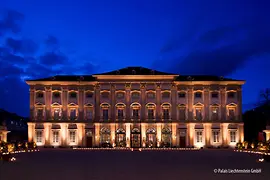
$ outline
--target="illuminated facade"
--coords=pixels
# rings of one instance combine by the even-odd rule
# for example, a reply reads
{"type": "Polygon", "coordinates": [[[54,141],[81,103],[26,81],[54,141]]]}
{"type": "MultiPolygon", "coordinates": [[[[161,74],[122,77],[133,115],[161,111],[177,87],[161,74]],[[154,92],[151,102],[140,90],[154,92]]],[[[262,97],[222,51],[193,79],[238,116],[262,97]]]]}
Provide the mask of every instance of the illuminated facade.
{"type": "Polygon", "coordinates": [[[0,143],[2,141],[7,142],[7,133],[10,132],[6,130],[8,129],[4,126],[0,126],[0,143]]]}
{"type": "Polygon", "coordinates": [[[46,146],[99,147],[103,146],[124,147],[186,147],[235,146],[237,142],[244,142],[242,115],[242,90],[243,81],[213,76],[185,76],[161,72],[141,67],[129,67],[106,73],[84,76],[57,76],[41,79],[26,81],[30,88],[30,116],[31,122],[28,123],[28,135],[29,141],[35,141],[38,146],[46,146]]]}

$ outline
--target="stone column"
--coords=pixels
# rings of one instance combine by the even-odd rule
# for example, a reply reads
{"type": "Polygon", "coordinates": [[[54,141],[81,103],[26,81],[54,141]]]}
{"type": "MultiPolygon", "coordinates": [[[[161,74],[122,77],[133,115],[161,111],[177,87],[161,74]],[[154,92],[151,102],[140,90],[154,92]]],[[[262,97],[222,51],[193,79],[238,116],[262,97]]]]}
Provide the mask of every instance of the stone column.
{"type": "Polygon", "coordinates": [[[187,96],[188,94],[188,120],[191,121],[193,120],[193,103],[194,99],[193,94],[193,89],[192,87],[188,87],[187,96]]]}
{"type": "Polygon", "coordinates": [[[221,121],[225,121],[227,119],[226,116],[226,89],[225,87],[221,87],[220,90],[220,94],[221,98],[220,96],[221,106],[220,106],[221,108],[221,121]]]}
{"type": "Polygon", "coordinates": [[[177,145],[176,138],[177,138],[176,133],[177,135],[177,124],[176,123],[172,123],[172,145],[175,146],[177,145]]]}
{"type": "Polygon", "coordinates": [[[80,87],[79,90],[78,107],[79,105],[78,112],[78,120],[80,121],[84,120],[84,88],[80,87]]]}
{"type": "Polygon", "coordinates": [[[35,131],[35,123],[30,122],[26,123],[28,124],[28,141],[30,142],[34,141],[35,131]]]}
{"type": "Polygon", "coordinates": [[[95,123],[94,125],[95,129],[95,145],[98,146],[100,145],[100,124],[99,123],[95,123]]]}
{"type": "Polygon", "coordinates": [[[228,126],[230,124],[226,123],[222,123],[221,125],[222,133],[222,141],[224,146],[227,146],[228,144],[228,138],[230,134],[229,135],[228,126]]]}
{"type": "Polygon", "coordinates": [[[161,104],[161,88],[159,83],[157,84],[156,85],[156,116],[155,116],[157,120],[161,120],[162,119],[161,104]]]}
{"type": "Polygon", "coordinates": [[[212,137],[211,128],[211,124],[209,123],[205,123],[204,125],[205,139],[205,145],[206,147],[211,145],[211,135],[212,137]]]}
{"type": "Polygon", "coordinates": [[[130,122],[131,118],[130,113],[131,96],[131,86],[130,84],[126,84],[125,87],[126,92],[125,94],[126,106],[126,110],[125,108],[126,112],[126,118],[125,116],[126,121],[130,122]]]}
{"type": "Polygon", "coordinates": [[[210,109],[209,107],[210,105],[210,96],[209,87],[205,87],[204,90],[204,96],[203,94],[204,100],[204,111],[205,115],[204,119],[205,121],[209,121],[210,119],[209,113],[210,109]]]}
{"type": "Polygon", "coordinates": [[[62,114],[63,120],[67,120],[68,118],[67,111],[67,107],[68,101],[67,99],[68,95],[68,91],[67,87],[63,87],[62,90],[62,114]]]}
{"type": "Polygon", "coordinates": [[[142,146],[145,147],[146,147],[146,124],[145,123],[141,123],[141,133],[142,139],[141,137],[142,141],[142,146]]]}
{"type": "Polygon", "coordinates": [[[110,125],[111,135],[111,144],[114,148],[115,146],[115,131],[116,131],[115,127],[115,123],[111,123],[110,125]]]}
{"type": "Polygon", "coordinates": [[[46,123],[44,124],[44,128],[45,142],[45,146],[51,146],[51,132],[52,134],[51,128],[51,124],[50,123],[46,123]]]}
{"type": "Polygon", "coordinates": [[[238,109],[237,115],[238,113],[238,119],[236,120],[242,121],[242,90],[240,86],[237,90],[237,100],[238,106],[237,111],[238,109]]]}
{"type": "Polygon", "coordinates": [[[240,124],[238,124],[239,133],[238,138],[239,136],[239,142],[244,142],[244,124],[242,123],[240,124]]]}
{"type": "Polygon", "coordinates": [[[141,100],[140,98],[141,106],[141,118],[140,116],[141,120],[145,121],[146,116],[145,112],[146,114],[145,110],[145,106],[146,96],[145,84],[141,84],[140,88],[141,92],[141,97],[140,95],[141,100]]]}
{"type": "Polygon", "coordinates": [[[189,141],[189,146],[194,146],[194,141],[195,131],[194,126],[195,128],[195,124],[191,123],[187,124],[188,135],[189,141]]]}
{"type": "Polygon", "coordinates": [[[59,135],[61,139],[61,141],[60,142],[62,143],[59,145],[64,147],[67,146],[67,139],[69,136],[67,130],[68,132],[68,124],[64,123],[61,123],[60,126],[61,126],[61,130],[59,134],[59,135]]]}
{"type": "Polygon", "coordinates": [[[115,84],[111,84],[110,91],[110,102],[111,104],[110,111],[111,109],[110,114],[111,112],[109,119],[113,120],[111,121],[114,122],[115,122],[116,118],[116,106],[115,108],[116,102],[116,96],[115,91],[116,87],[115,89],[115,84]]]}
{"type": "Polygon", "coordinates": [[[100,85],[98,84],[96,84],[95,89],[95,106],[94,104],[95,108],[95,122],[99,122],[100,120],[100,85]]]}
{"type": "Polygon", "coordinates": [[[50,120],[52,117],[51,111],[52,97],[52,91],[51,87],[46,87],[45,92],[45,105],[46,109],[45,107],[46,111],[46,120],[50,120]]]}
{"type": "Polygon", "coordinates": [[[126,147],[130,147],[130,143],[131,141],[130,136],[131,132],[130,127],[130,123],[125,123],[126,127],[126,147]]]}
{"type": "Polygon", "coordinates": [[[161,141],[161,132],[162,128],[161,127],[161,123],[157,123],[157,145],[159,148],[161,141]]]}
{"type": "Polygon", "coordinates": [[[177,119],[177,110],[176,112],[177,106],[177,89],[175,84],[172,84],[171,93],[171,101],[172,105],[171,110],[171,119],[174,121],[178,120],[177,119]]]}
{"type": "Polygon", "coordinates": [[[30,86],[30,121],[34,121],[36,119],[35,116],[35,97],[36,99],[35,94],[35,88],[32,86],[30,86]]]}

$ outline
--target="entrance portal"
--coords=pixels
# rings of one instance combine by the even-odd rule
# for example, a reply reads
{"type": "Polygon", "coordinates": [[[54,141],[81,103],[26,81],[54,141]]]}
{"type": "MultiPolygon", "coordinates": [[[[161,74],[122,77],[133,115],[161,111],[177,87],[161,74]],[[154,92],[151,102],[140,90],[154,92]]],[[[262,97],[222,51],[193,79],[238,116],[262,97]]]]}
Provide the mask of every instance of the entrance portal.
{"type": "Polygon", "coordinates": [[[180,130],[180,146],[181,148],[185,148],[186,146],[186,133],[185,132],[181,132],[180,130]]]}
{"type": "Polygon", "coordinates": [[[142,147],[141,146],[141,141],[140,130],[138,128],[134,128],[131,133],[131,147],[136,148],[142,147]]]}

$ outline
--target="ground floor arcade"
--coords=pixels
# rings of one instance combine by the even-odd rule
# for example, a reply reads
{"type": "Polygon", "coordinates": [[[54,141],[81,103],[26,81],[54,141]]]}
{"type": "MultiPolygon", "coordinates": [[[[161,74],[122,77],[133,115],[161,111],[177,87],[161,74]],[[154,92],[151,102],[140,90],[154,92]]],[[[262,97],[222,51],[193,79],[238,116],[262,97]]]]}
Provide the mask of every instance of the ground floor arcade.
{"type": "Polygon", "coordinates": [[[95,123],[91,124],[83,123],[32,123],[28,123],[28,135],[29,141],[35,141],[38,146],[50,146],[95,147],[190,147],[192,146],[197,147],[220,146],[235,146],[237,142],[243,142],[244,138],[243,123],[95,123]]]}

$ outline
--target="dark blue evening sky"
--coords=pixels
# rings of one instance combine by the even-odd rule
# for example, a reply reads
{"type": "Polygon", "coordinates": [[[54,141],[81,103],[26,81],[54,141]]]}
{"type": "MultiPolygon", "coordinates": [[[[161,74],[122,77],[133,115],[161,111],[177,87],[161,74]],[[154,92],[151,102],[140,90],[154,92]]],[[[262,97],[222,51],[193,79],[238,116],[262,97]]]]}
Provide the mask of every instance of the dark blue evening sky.
{"type": "Polygon", "coordinates": [[[251,108],[257,101],[260,90],[270,86],[270,73],[269,69],[270,47],[270,7],[268,1],[250,0],[241,1],[237,0],[214,0],[191,0],[187,1],[181,0],[102,0],[72,0],[2,0],[0,8],[0,108],[25,116],[29,115],[29,92],[24,80],[61,74],[89,74],[107,71],[128,66],[144,66],[149,68],[181,74],[211,74],[247,80],[247,82],[243,89],[243,99],[244,109],[251,108]]]}

